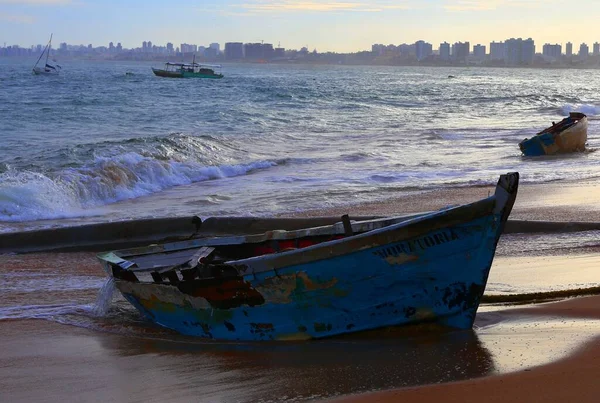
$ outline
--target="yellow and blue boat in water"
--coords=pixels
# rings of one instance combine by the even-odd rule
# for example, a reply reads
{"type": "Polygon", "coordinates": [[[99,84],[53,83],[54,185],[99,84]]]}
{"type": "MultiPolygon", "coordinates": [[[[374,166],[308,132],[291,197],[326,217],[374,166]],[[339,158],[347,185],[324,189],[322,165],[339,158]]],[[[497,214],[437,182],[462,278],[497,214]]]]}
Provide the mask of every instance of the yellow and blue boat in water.
{"type": "MultiPolygon", "coordinates": [[[[353,221],[346,215],[336,224],[302,228],[298,221],[250,218],[212,218],[196,221],[199,228],[214,226],[210,220],[222,223],[219,233],[231,235],[197,237],[199,233],[187,240],[98,254],[106,271],[124,297],[150,321],[183,334],[218,340],[292,340],[315,339],[380,328],[426,322],[432,322],[460,329],[472,327],[487,281],[498,241],[515,201],[519,179],[518,172],[501,175],[493,195],[473,203],[416,215],[353,221]]],[[[308,219],[304,224],[314,223],[319,219],[308,219]]]]}
{"type": "Polygon", "coordinates": [[[525,156],[534,156],[551,155],[561,153],[584,151],[587,138],[587,130],[588,124],[586,115],[578,112],[571,112],[568,117],[540,132],[531,138],[527,138],[518,144],[520,149],[525,156]]]}

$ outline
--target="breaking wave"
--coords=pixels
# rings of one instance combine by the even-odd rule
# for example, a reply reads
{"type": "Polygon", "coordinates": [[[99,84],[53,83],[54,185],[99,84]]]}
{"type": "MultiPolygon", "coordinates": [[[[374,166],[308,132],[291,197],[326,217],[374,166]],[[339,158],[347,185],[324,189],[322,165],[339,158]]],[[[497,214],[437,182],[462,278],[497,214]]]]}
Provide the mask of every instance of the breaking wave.
{"type": "Polygon", "coordinates": [[[228,164],[209,166],[193,161],[182,162],[171,160],[163,160],[141,155],[135,152],[129,152],[111,158],[97,157],[93,164],[77,168],[68,168],[54,174],[25,171],[9,170],[0,174],[0,221],[22,221],[73,217],[94,214],[93,208],[127,199],[131,199],[151,194],[172,187],[215,179],[245,175],[257,170],[266,169],[277,165],[276,162],[265,160],[241,164],[228,164]]]}
{"type": "Polygon", "coordinates": [[[560,110],[562,115],[567,116],[571,112],[580,112],[590,116],[600,115],[600,107],[592,104],[564,104],[560,110]]]}

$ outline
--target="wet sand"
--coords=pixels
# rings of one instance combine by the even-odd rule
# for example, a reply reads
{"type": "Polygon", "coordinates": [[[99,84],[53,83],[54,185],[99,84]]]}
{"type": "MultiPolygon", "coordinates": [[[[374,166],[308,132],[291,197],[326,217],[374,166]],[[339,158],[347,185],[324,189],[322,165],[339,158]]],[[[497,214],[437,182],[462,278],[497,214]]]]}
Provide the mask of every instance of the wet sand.
{"type": "MultiPolygon", "coordinates": [[[[415,399],[450,401],[597,401],[600,349],[600,297],[581,298],[533,306],[481,305],[473,331],[448,332],[426,327],[411,327],[378,334],[303,343],[265,344],[243,343],[210,343],[183,337],[143,321],[126,302],[117,298],[106,313],[97,317],[93,306],[105,276],[91,252],[41,254],[0,255],[0,389],[0,401],[188,401],[229,402],[322,400],[345,396],[341,401],[411,401],[415,399]]],[[[597,268],[600,258],[596,232],[503,236],[485,294],[506,294],[598,285],[597,268]]],[[[541,186],[522,186],[511,219],[599,221],[600,187],[591,182],[583,185],[558,183],[541,186]]],[[[448,191],[420,192],[388,202],[305,213],[311,215],[384,215],[436,209],[449,205],[473,201],[488,195],[492,188],[474,187],[448,191]]]]}
{"type": "MultiPolygon", "coordinates": [[[[350,403],[367,402],[430,401],[461,402],[561,402],[597,402],[600,391],[600,360],[600,337],[596,337],[594,340],[579,348],[573,355],[549,364],[508,374],[452,383],[415,387],[347,397],[335,401],[350,403]]],[[[525,309],[512,310],[512,313],[545,316],[574,317],[588,319],[600,319],[600,297],[594,297],[581,298],[525,309]]]]}
{"type": "MultiPolygon", "coordinates": [[[[510,217],[511,220],[572,221],[600,221],[600,184],[593,180],[574,182],[559,181],[545,184],[528,184],[521,181],[516,202],[510,217]]],[[[386,216],[436,210],[444,207],[469,203],[491,195],[494,191],[495,186],[474,186],[457,188],[411,192],[399,197],[395,193],[391,193],[389,199],[384,201],[354,205],[350,202],[345,206],[295,213],[294,216],[340,216],[344,214],[357,215],[379,215],[386,216]]]]}

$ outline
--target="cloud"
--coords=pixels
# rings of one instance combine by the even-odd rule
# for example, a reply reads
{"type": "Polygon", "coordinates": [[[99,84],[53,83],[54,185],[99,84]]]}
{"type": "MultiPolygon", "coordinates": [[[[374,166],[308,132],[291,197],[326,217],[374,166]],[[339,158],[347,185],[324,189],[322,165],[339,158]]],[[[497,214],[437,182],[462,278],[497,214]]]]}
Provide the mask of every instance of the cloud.
{"type": "Polygon", "coordinates": [[[33,17],[25,15],[14,15],[0,14],[0,21],[3,21],[13,23],[27,24],[31,24],[36,21],[33,17]]]}
{"type": "Polygon", "coordinates": [[[546,5],[553,0],[548,0],[544,2],[540,2],[539,0],[447,0],[444,8],[448,11],[486,11],[509,7],[516,8],[535,8],[546,5]]]}
{"type": "Polygon", "coordinates": [[[65,5],[74,4],[74,0],[0,0],[0,4],[8,4],[29,5],[65,5]]]}
{"type": "Polygon", "coordinates": [[[386,9],[406,9],[411,8],[407,5],[399,5],[397,1],[385,1],[385,0],[366,2],[351,1],[321,0],[277,0],[273,1],[259,0],[251,0],[246,3],[235,5],[234,7],[244,10],[245,13],[255,14],[262,13],[291,13],[324,12],[380,12],[386,9]]]}

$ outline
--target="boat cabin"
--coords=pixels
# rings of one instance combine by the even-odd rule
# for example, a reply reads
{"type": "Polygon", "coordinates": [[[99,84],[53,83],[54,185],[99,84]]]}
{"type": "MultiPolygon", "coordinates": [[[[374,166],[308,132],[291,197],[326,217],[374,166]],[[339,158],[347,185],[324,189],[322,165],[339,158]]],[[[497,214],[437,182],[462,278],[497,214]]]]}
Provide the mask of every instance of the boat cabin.
{"type": "Polygon", "coordinates": [[[164,69],[165,71],[174,73],[181,72],[193,73],[211,75],[220,74],[221,65],[211,65],[195,63],[177,63],[167,62],[164,69]],[[217,73],[214,69],[218,69],[217,73]]]}

